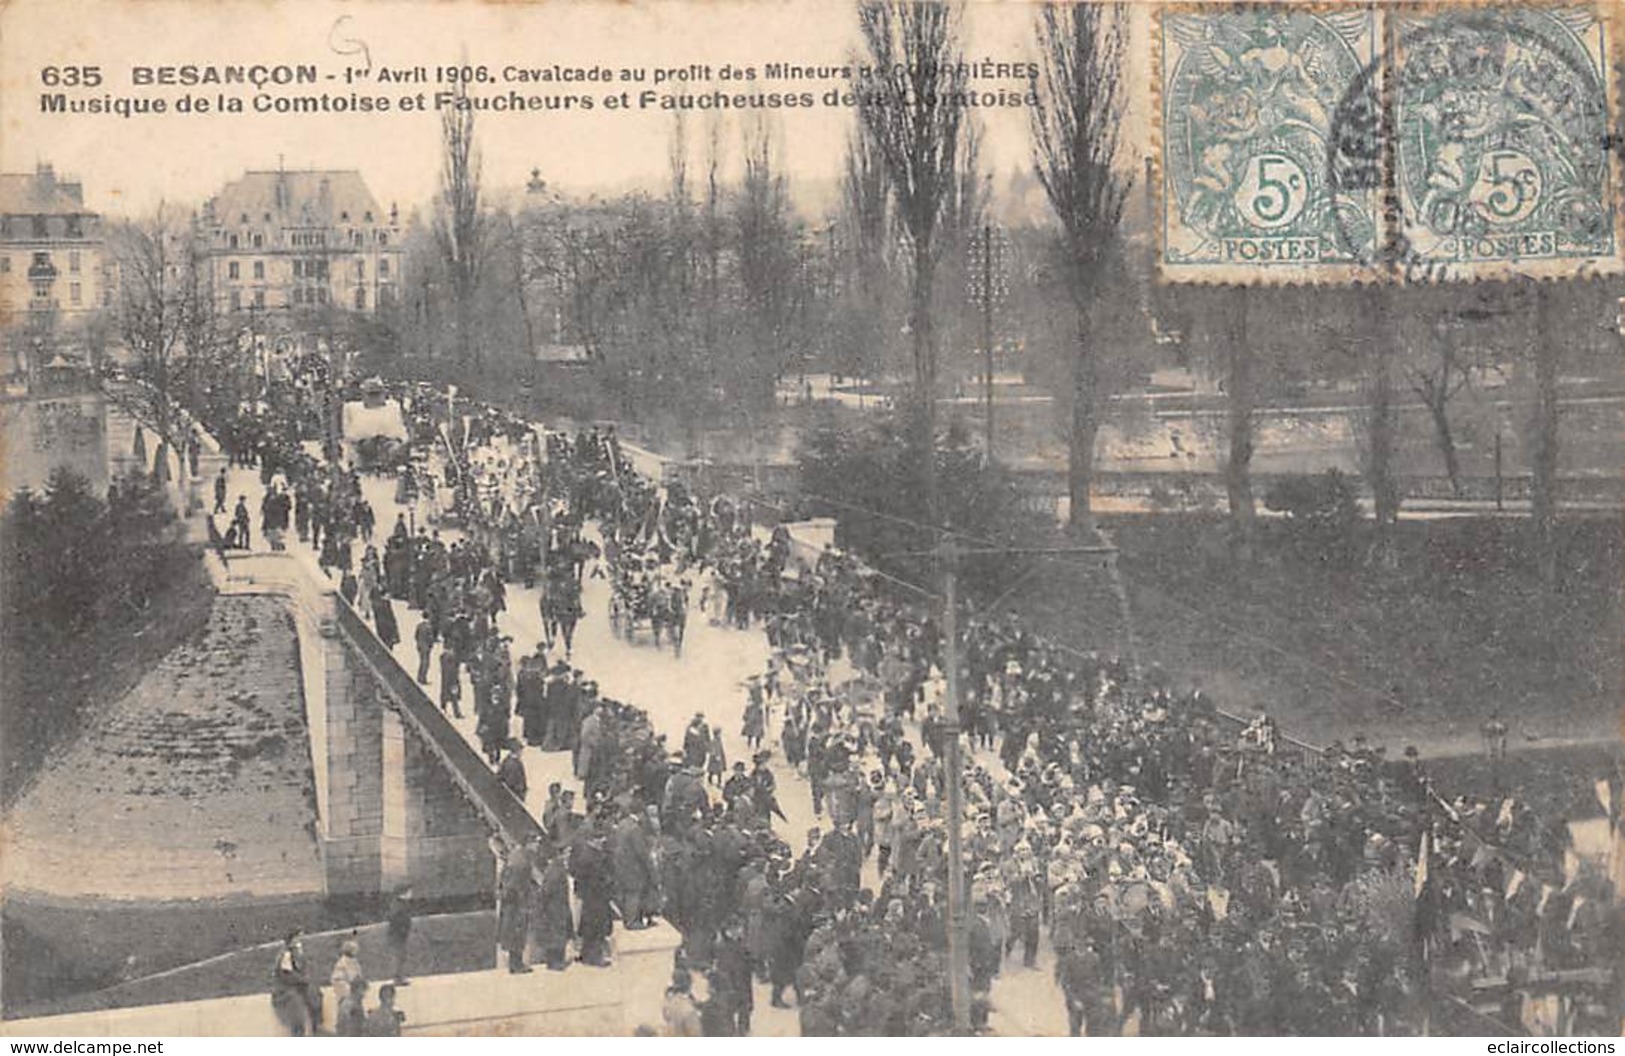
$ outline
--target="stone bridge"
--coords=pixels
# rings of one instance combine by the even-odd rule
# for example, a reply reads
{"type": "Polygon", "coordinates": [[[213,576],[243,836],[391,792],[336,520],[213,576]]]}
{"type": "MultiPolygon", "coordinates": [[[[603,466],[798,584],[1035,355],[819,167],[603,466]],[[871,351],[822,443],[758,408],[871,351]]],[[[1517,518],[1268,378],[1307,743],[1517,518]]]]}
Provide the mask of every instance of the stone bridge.
{"type": "Polygon", "coordinates": [[[211,554],[206,558],[217,589],[226,594],[269,594],[284,598],[294,618],[316,790],[319,840],[328,898],[364,900],[410,883],[417,898],[436,899],[490,893],[496,880],[492,837],[511,847],[541,834],[540,827],[495,775],[302,549],[281,552],[211,554]]]}

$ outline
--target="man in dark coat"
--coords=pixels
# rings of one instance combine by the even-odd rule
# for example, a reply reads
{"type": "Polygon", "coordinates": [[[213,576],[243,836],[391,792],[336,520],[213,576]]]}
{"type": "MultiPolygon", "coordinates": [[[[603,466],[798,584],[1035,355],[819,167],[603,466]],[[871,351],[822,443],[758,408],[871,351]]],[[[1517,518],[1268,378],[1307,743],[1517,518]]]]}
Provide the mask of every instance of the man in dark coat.
{"type": "Polygon", "coordinates": [[[534,746],[541,746],[545,740],[545,723],[546,659],[543,645],[538,643],[534,654],[522,658],[516,677],[516,709],[522,721],[522,729],[525,742],[534,746]]]}
{"type": "Polygon", "coordinates": [[[499,944],[507,954],[507,966],[510,973],[519,974],[531,971],[524,960],[529,924],[529,909],[534,897],[533,862],[530,850],[523,846],[512,848],[503,864],[499,878],[499,944]]]}
{"type": "Polygon", "coordinates": [[[685,766],[703,770],[708,754],[710,739],[710,731],[702,713],[696,712],[684,733],[682,753],[685,766]]]}
{"type": "Polygon", "coordinates": [[[972,914],[969,930],[969,963],[972,998],[971,1020],[973,1029],[980,1031],[986,1028],[988,1017],[988,1000],[993,978],[997,973],[1003,958],[1003,952],[987,918],[987,905],[982,905],[972,914]]]}
{"type": "Polygon", "coordinates": [[[440,704],[443,712],[449,710],[452,716],[459,719],[463,717],[461,706],[461,665],[459,655],[448,638],[442,648],[439,662],[440,672],[440,704]]]}
{"type": "Polygon", "coordinates": [[[580,904],[579,934],[581,946],[580,961],[602,968],[608,965],[608,942],[613,926],[613,887],[612,866],[601,818],[594,818],[580,834],[570,850],[569,869],[580,904]]]}
{"type": "Polygon", "coordinates": [[[768,976],[771,987],[771,1005],[776,1008],[790,1008],[784,999],[784,989],[789,986],[797,986],[799,1002],[801,996],[796,976],[804,959],[809,929],[809,916],[798,892],[779,889],[771,892],[767,900],[764,917],[765,943],[769,950],[768,976]]]}
{"type": "Polygon", "coordinates": [[[534,941],[540,957],[550,970],[561,971],[567,967],[567,943],[577,935],[570,899],[569,878],[566,866],[566,855],[561,851],[551,855],[542,871],[533,902],[531,924],[534,941]]]}
{"type": "Polygon", "coordinates": [[[733,765],[733,772],[724,784],[722,793],[724,801],[732,808],[742,799],[747,799],[752,795],[755,786],[750,776],[746,773],[745,764],[741,761],[736,761],[733,765]]]}
{"type": "Polygon", "coordinates": [[[393,608],[393,603],[384,591],[380,590],[373,594],[371,599],[376,633],[386,647],[392,650],[400,640],[398,624],[393,608]]]}
{"type": "Polygon", "coordinates": [[[522,746],[517,739],[509,739],[507,746],[507,751],[498,768],[497,775],[502,784],[509,789],[520,802],[524,803],[528,787],[528,780],[524,764],[520,754],[522,746]]]}
{"type": "Polygon", "coordinates": [[[766,764],[770,754],[764,751],[754,757],[755,768],[751,776],[754,787],[753,802],[765,820],[770,815],[776,816],[781,820],[788,821],[776,798],[776,779],[766,764]]]}
{"type": "Polygon", "coordinates": [[[430,667],[432,651],[437,637],[434,623],[426,614],[414,630],[414,637],[418,658],[416,678],[420,684],[427,684],[430,667]]]}
{"type": "Polygon", "coordinates": [[[569,667],[563,660],[555,661],[548,674],[544,688],[543,740],[542,747],[544,751],[555,751],[567,748],[571,742],[570,730],[573,724],[574,698],[576,691],[571,679],[569,667]]]}
{"type": "Polygon", "coordinates": [[[1079,943],[1061,951],[1056,964],[1056,977],[1066,1001],[1070,1036],[1077,1037],[1086,1023],[1090,1036],[1104,1036],[1113,1032],[1110,1027],[1109,994],[1106,986],[1104,963],[1089,943],[1079,943]]]}
{"type": "Polygon", "coordinates": [[[616,901],[626,927],[631,931],[645,928],[653,905],[657,880],[649,837],[637,812],[627,812],[615,826],[611,840],[616,901]]]}
{"type": "Polygon", "coordinates": [[[749,1036],[754,1005],[753,990],[754,967],[752,959],[745,946],[737,920],[731,920],[724,926],[722,938],[714,950],[715,980],[726,1000],[727,1007],[733,1018],[731,1036],[749,1036]]]}

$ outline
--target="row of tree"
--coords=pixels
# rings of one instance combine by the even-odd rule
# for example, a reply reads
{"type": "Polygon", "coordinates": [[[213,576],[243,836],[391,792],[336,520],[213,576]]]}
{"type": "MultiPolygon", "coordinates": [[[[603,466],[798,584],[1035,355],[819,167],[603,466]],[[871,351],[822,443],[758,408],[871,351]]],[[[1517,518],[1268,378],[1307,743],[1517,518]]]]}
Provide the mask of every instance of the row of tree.
{"type": "MultiPolygon", "coordinates": [[[[928,439],[939,435],[938,398],[983,349],[978,299],[994,297],[994,277],[979,274],[976,245],[994,211],[975,110],[965,109],[959,4],[864,0],[857,5],[861,64],[883,72],[858,102],[835,207],[819,220],[798,211],[771,124],[673,123],[666,191],[581,201],[550,194],[537,172],[525,194],[501,195],[484,189],[473,108],[442,109],[441,196],[410,240],[407,295],[383,315],[379,344],[444,357],[465,377],[549,355],[581,354],[617,404],[605,412],[646,421],[661,416],[690,425],[719,417],[765,418],[780,380],[815,367],[851,377],[906,377],[904,409],[919,453],[923,520],[943,518],[928,439]]],[[[1477,301],[1463,312],[1461,290],[1264,291],[1157,288],[1149,281],[1151,251],[1123,233],[1135,167],[1123,155],[1125,13],[1113,4],[1048,4],[1035,8],[1036,104],[1028,108],[1031,186],[1042,207],[1016,216],[1000,246],[1007,272],[1000,330],[1021,348],[1024,374],[1056,395],[1067,440],[1072,521],[1090,525],[1095,443],[1112,396],[1142,377],[1169,349],[1224,380],[1225,480],[1239,543],[1251,538],[1255,503],[1250,482],[1255,406],[1299,377],[1360,382],[1362,468],[1382,529],[1397,516],[1396,421],[1398,404],[1416,398],[1428,409],[1451,485],[1462,486],[1450,406],[1489,358],[1528,361],[1536,509],[1545,524],[1554,513],[1557,466],[1556,322],[1570,322],[1595,290],[1530,292],[1530,320],[1544,312],[1548,325],[1527,334],[1477,301]],[[1412,324],[1439,316],[1456,325],[1412,324]]],[[[161,216],[118,233],[122,278],[119,329],[158,402],[145,416],[162,434],[171,396],[236,391],[220,379],[239,367],[241,321],[219,318],[198,247],[177,219],[161,216]]]]}

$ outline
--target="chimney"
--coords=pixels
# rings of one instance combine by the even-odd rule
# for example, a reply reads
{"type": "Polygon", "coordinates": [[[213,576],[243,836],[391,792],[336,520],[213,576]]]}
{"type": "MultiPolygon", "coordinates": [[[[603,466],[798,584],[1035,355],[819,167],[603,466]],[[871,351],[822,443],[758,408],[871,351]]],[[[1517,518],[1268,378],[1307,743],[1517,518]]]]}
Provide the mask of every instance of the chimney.
{"type": "Polygon", "coordinates": [[[48,197],[54,193],[56,188],[56,182],[53,164],[41,162],[37,164],[36,179],[43,197],[48,197]]]}

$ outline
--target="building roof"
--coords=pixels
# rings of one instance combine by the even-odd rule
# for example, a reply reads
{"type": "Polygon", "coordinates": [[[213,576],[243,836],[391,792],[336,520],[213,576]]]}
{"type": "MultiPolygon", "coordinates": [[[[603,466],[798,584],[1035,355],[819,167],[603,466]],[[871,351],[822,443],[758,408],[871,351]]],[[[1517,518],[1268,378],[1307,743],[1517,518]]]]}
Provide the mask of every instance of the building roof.
{"type": "Polygon", "coordinates": [[[227,184],[210,203],[214,222],[221,224],[242,223],[244,215],[251,224],[263,223],[268,213],[273,222],[283,225],[333,226],[345,223],[383,223],[388,219],[357,170],[288,170],[284,171],[248,171],[240,178],[227,184]]]}
{"type": "Polygon", "coordinates": [[[85,214],[86,210],[83,204],[81,183],[58,180],[51,165],[41,164],[35,173],[0,173],[0,213],[13,214],[85,214]]]}

